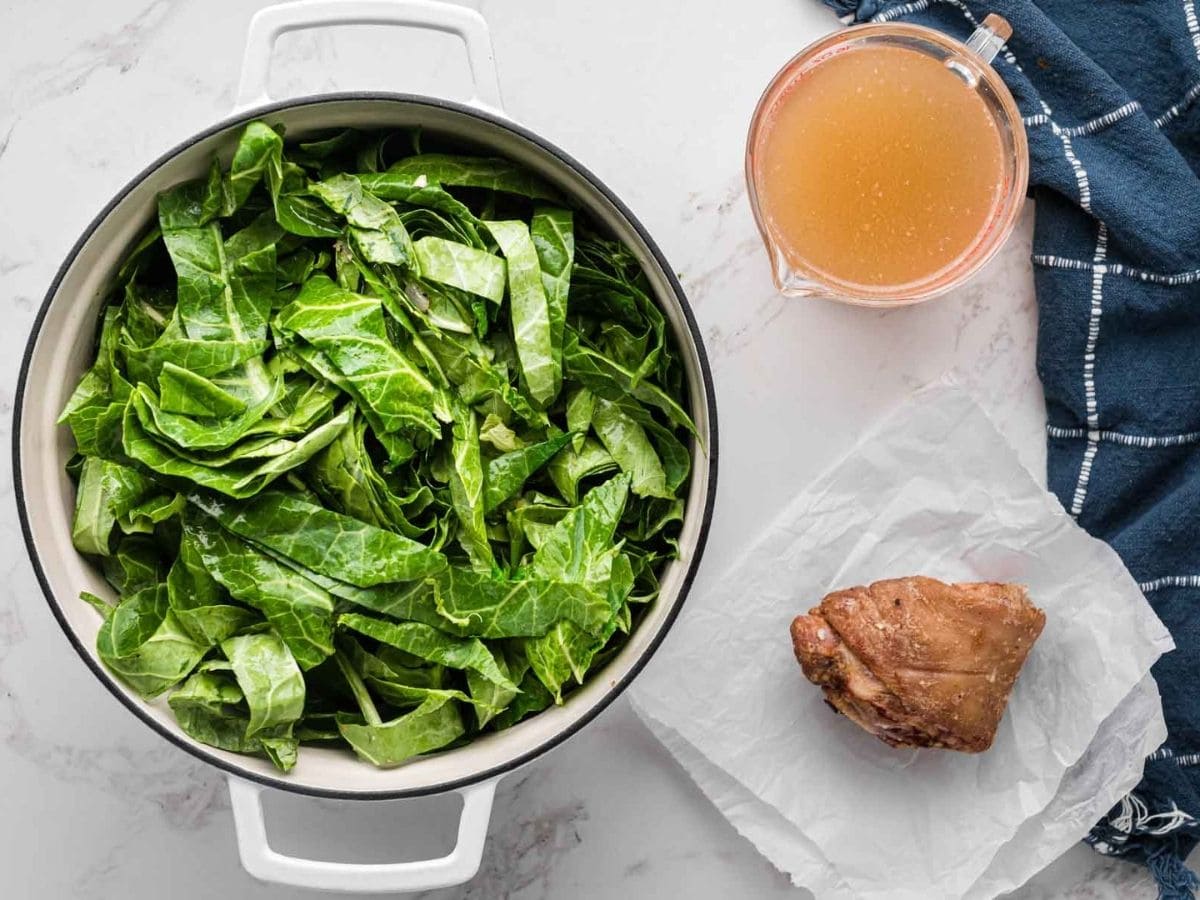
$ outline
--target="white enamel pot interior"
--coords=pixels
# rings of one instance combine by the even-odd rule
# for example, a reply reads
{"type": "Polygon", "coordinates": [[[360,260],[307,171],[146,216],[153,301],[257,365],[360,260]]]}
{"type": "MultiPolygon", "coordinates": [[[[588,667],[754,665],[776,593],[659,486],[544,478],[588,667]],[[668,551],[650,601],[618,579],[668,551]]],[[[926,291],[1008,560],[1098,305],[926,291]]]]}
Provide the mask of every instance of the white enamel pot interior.
{"type": "MultiPolygon", "coordinates": [[[[14,411],[14,478],[18,506],[30,557],[51,608],[75,648],[94,673],[128,709],[175,745],[237,777],[230,779],[243,861],[252,874],[274,881],[333,890],[416,890],[469,879],[478,865],[496,779],[565,740],[612,702],[645,664],[679,612],[703,548],[715,494],[717,435],[712,379],[697,326],[671,268],[635,217],[598,179],[552,144],[496,115],[425,97],[396,94],[337,94],[261,106],[216,125],[164,155],[124,188],[91,223],[58,272],[36,319],[21,369],[14,411]],[[560,706],[544,711],[503,732],[486,735],[461,748],[420,758],[399,768],[380,770],[358,760],[348,751],[305,746],[293,771],[283,776],[264,759],[224,752],[196,742],[179,729],[164,700],[147,704],[103,667],[94,648],[101,617],[78,597],[85,590],[110,598],[114,595],[98,571],[76,552],[71,541],[74,488],[63,468],[74,448],[70,432],[54,423],[75,384],[93,359],[98,316],[115,272],[130,246],[156,215],[156,194],[173,185],[203,175],[214,153],[227,163],[243,124],[254,118],[285,126],[290,140],[338,128],[382,129],[418,126],[483,153],[507,157],[524,165],[558,187],[581,210],[637,254],[667,321],[685,366],[689,407],[703,440],[693,443],[694,463],[680,541],[681,557],[661,572],[662,593],[617,656],[560,706]],[[466,800],[458,848],[444,860],[373,866],[295,860],[275,854],[267,845],[258,796],[261,785],[309,795],[347,799],[388,799],[458,790],[466,800]]],[[[414,3],[387,6],[411,11],[414,3]]]]}

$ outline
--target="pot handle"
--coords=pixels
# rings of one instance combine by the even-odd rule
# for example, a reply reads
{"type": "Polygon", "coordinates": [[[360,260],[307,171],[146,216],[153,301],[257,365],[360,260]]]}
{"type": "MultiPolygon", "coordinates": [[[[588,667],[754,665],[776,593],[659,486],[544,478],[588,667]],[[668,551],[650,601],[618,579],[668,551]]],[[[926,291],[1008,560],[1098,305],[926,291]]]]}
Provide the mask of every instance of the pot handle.
{"type": "Polygon", "coordinates": [[[392,25],[438,31],[459,36],[465,45],[474,88],[469,104],[488,112],[504,115],[497,71],[488,27],[483,17],[475,10],[434,0],[299,0],[260,9],[250,20],[240,80],[235,103],[235,113],[269,102],[268,83],[271,54],[277,37],[290,31],[344,25],[392,25]]]}
{"type": "Polygon", "coordinates": [[[459,789],[463,802],[456,844],[450,854],[441,858],[389,864],[355,864],[297,858],[277,853],[268,843],[261,801],[262,786],[230,775],[228,782],[241,863],[249,874],[263,881],[317,890],[348,892],[404,892],[429,890],[462,884],[470,880],[479,869],[498,778],[459,789]]]}

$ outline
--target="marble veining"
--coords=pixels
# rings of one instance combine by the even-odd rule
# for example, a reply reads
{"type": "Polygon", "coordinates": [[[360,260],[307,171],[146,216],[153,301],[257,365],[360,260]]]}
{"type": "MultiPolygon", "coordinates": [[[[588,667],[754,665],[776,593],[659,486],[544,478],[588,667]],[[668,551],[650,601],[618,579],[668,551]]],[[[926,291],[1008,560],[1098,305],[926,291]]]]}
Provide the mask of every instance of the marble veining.
{"type": "MultiPolygon", "coordinates": [[[[578,797],[571,797],[550,804],[543,798],[532,799],[531,807],[521,810],[511,822],[494,835],[486,859],[476,880],[459,892],[465,900],[487,900],[499,886],[517,896],[553,897],[552,888],[557,860],[584,851],[581,828],[590,820],[585,801],[578,797]]],[[[514,776],[509,803],[536,790],[541,773],[534,771],[514,776]]]]}
{"type": "Polygon", "coordinates": [[[173,6],[170,0],[156,0],[116,28],[80,36],[80,42],[66,55],[56,59],[46,59],[23,66],[10,73],[13,80],[28,88],[21,95],[21,105],[32,107],[43,101],[75,93],[100,69],[112,69],[121,74],[129,73],[139,61],[142,48],[171,15],[173,6]]]}
{"type": "MultiPolygon", "coordinates": [[[[914,388],[949,371],[970,385],[1036,473],[1044,468],[1041,397],[1034,369],[1035,312],[1029,263],[1030,210],[1009,245],[972,284],[934,304],[895,311],[869,311],[777,297],[745,196],[741,160],[746,124],[763,85],[800,46],[837,25],[816,0],[754,0],[734,17],[719,0],[696,0],[686,6],[614,0],[604,4],[485,3],[509,114],[579,157],[627,201],[661,244],[691,298],[716,374],[723,440],[718,514],[696,591],[728,563],[760,522],[847,447],[870,421],[914,388]]],[[[25,337],[54,271],[84,225],[118,188],[158,154],[230,111],[247,21],[263,0],[115,0],[102,4],[49,4],[18,0],[0,7],[0,287],[9,312],[0,336],[0,669],[0,895],[16,898],[285,898],[297,892],[252,881],[239,866],[223,776],[157,737],[109,696],[77,658],[47,609],[25,555],[15,514],[9,453],[13,396],[25,337]]],[[[481,872],[469,886],[423,894],[423,900],[668,897],[804,898],[718,815],[621,700],[578,736],[501,783],[481,872]]],[[[367,87],[440,92],[460,99],[469,87],[460,51],[442,41],[393,31],[344,30],[291,35],[277,47],[270,82],[275,95],[367,87]]],[[[435,801],[373,807],[281,798],[268,802],[272,829],[292,852],[385,860],[453,837],[454,813],[435,801]]],[[[1015,895],[1023,900],[1149,900],[1155,893],[1141,870],[1077,848],[1015,895]]]]}

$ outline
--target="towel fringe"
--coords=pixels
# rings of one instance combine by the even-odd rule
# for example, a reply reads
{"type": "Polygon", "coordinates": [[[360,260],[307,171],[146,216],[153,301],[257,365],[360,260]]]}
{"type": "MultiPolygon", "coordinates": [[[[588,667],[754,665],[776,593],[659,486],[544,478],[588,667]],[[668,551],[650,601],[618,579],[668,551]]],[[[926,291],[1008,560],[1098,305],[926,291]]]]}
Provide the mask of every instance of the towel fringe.
{"type": "Polygon", "coordinates": [[[1148,856],[1146,863],[1157,884],[1159,891],[1158,900],[1195,900],[1195,892],[1200,886],[1200,878],[1188,868],[1174,848],[1168,845],[1163,845],[1148,856]]]}
{"type": "Polygon", "coordinates": [[[1200,889],[1200,878],[1187,867],[1185,860],[1196,844],[1196,819],[1182,810],[1173,802],[1167,806],[1154,809],[1135,791],[1122,798],[1083,840],[1099,853],[1144,864],[1153,876],[1159,889],[1159,900],[1196,900],[1196,891],[1200,889]]]}

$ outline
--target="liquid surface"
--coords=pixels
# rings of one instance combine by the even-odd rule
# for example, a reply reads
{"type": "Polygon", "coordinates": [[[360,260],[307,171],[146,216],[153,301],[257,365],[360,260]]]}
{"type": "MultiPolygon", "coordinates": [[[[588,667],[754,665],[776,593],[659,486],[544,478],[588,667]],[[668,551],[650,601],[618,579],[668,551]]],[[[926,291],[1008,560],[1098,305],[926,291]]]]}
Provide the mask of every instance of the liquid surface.
{"type": "Polygon", "coordinates": [[[789,261],[822,278],[852,286],[899,286],[925,280],[959,259],[985,228],[1002,194],[1004,159],[1000,134],[985,101],[940,61],[907,48],[875,45],[848,49],[825,60],[799,77],[768,109],[754,150],[756,188],[768,228],[789,261]]]}

